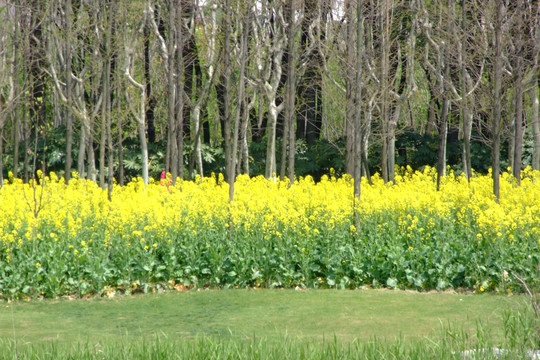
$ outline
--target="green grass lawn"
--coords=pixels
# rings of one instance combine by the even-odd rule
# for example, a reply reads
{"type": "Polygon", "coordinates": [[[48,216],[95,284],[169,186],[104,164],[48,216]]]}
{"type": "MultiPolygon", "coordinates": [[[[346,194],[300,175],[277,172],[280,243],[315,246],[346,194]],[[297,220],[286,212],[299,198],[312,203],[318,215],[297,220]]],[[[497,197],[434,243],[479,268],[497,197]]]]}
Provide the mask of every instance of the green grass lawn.
{"type": "Polygon", "coordinates": [[[16,339],[19,344],[45,342],[52,339],[70,343],[77,341],[92,342],[103,341],[148,339],[157,335],[164,335],[170,339],[191,338],[203,335],[215,335],[242,339],[255,337],[280,339],[284,336],[316,340],[335,337],[341,341],[351,341],[356,338],[368,340],[372,338],[391,339],[399,337],[406,339],[430,336],[439,331],[443,324],[473,332],[479,322],[496,338],[503,335],[503,314],[521,307],[528,300],[523,296],[473,295],[442,293],[426,293],[380,290],[339,291],[327,290],[296,291],[292,290],[205,290],[117,297],[112,299],[96,298],[85,300],[50,300],[8,303],[0,303],[0,339],[9,340],[16,339]]]}

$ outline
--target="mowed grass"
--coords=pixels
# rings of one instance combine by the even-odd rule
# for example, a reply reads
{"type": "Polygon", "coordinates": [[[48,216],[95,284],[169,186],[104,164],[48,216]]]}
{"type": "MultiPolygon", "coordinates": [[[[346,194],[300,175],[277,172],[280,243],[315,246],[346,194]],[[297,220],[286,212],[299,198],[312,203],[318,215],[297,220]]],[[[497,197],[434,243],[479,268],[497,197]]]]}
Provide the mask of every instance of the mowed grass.
{"type": "Polygon", "coordinates": [[[354,340],[367,341],[372,338],[393,340],[397,338],[412,340],[440,334],[441,326],[451,326],[473,334],[479,323],[495,340],[503,337],[503,314],[521,309],[528,300],[525,296],[478,295],[447,293],[427,293],[381,290],[358,290],[352,291],[318,290],[299,291],[291,290],[194,290],[181,292],[171,292],[124,297],[69,300],[36,300],[28,302],[0,303],[0,341],[16,341],[19,345],[45,343],[51,340],[61,343],[74,343],[119,342],[147,340],[160,336],[173,340],[196,338],[203,336],[217,336],[241,340],[259,338],[280,340],[284,337],[317,341],[335,338],[346,343],[354,340]]]}

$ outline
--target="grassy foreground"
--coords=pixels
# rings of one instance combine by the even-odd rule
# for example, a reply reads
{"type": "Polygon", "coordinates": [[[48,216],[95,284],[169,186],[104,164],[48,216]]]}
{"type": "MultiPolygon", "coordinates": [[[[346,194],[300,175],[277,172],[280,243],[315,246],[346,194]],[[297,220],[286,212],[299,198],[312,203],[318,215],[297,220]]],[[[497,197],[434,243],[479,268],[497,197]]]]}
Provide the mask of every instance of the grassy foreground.
{"type": "Polygon", "coordinates": [[[523,296],[474,295],[373,290],[366,291],[294,290],[225,290],[173,292],[107,299],[99,298],[71,301],[66,300],[0,303],[0,358],[31,358],[35,359],[64,358],[265,358],[380,358],[386,356],[402,358],[454,358],[455,352],[473,347],[502,346],[519,351],[534,348],[533,319],[522,314],[527,299],[523,296]]]}

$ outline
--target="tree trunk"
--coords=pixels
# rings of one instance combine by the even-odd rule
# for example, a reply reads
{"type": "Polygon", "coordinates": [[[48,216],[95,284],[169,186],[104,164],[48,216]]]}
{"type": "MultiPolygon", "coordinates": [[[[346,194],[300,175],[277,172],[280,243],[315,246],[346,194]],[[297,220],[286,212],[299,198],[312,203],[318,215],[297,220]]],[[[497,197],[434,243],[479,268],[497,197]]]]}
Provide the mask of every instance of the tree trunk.
{"type": "Polygon", "coordinates": [[[289,9],[288,20],[288,32],[287,36],[288,40],[288,45],[287,45],[289,57],[287,67],[287,98],[285,118],[286,126],[288,133],[284,134],[283,141],[288,135],[288,144],[289,148],[288,159],[288,176],[290,184],[294,184],[295,158],[295,123],[294,119],[295,111],[295,96],[296,90],[295,86],[296,74],[296,62],[295,43],[296,31],[294,1],[289,0],[288,11],[289,9]]]}
{"type": "Polygon", "coordinates": [[[25,183],[29,183],[28,182],[30,178],[29,174],[30,166],[30,157],[31,149],[30,151],[31,145],[30,143],[31,139],[30,140],[29,118],[28,120],[29,115],[28,111],[25,111],[23,117],[23,122],[24,144],[24,149],[23,172],[23,178],[25,183]]]}
{"type": "Polygon", "coordinates": [[[531,123],[533,131],[534,148],[533,152],[532,165],[533,170],[540,170],[540,127],[539,106],[538,83],[535,77],[534,85],[530,91],[529,95],[531,99],[532,106],[531,113],[531,123]]]}
{"type": "MultiPolygon", "coordinates": [[[[355,116],[354,127],[355,131],[354,162],[354,194],[356,201],[360,201],[361,195],[361,179],[362,157],[362,121],[361,117],[362,111],[362,68],[363,64],[362,59],[364,51],[364,44],[363,1],[361,0],[357,0],[356,43],[356,63],[355,70],[356,74],[355,89],[355,116]]],[[[357,220],[356,219],[355,224],[358,228],[360,220],[359,214],[355,212],[357,220]]]]}
{"type": "MultiPolygon", "coordinates": [[[[182,28],[182,35],[185,31],[185,36],[181,37],[180,36],[182,45],[178,49],[182,51],[181,59],[183,59],[182,64],[184,66],[181,73],[184,73],[183,86],[183,90],[188,98],[193,102],[195,102],[194,95],[194,68],[199,60],[195,36],[189,29],[182,28]]],[[[195,22],[195,8],[193,0],[178,0],[181,8],[179,9],[177,14],[178,20],[178,27],[183,26],[184,22],[188,23],[193,19],[195,22]]],[[[186,102],[183,107],[183,115],[182,130],[184,138],[190,136],[191,132],[190,114],[193,110],[191,102],[186,102]]]]}
{"type": "Polygon", "coordinates": [[[540,84],[538,71],[540,64],[540,23],[538,14],[540,13],[540,4],[537,4],[536,18],[534,34],[534,63],[533,65],[537,70],[534,74],[532,80],[532,87],[529,92],[529,96],[531,101],[531,118],[530,122],[533,130],[533,142],[534,146],[532,160],[532,168],[536,170],[540,170],[540,132],[539,99],[539,86],[540,84]]]}
{"type": "Polygon", "coordinates": [[[91,129],[89,132],[87,144],[88,164],[88,178],[94,182],[96,182],[97,178],[96,177],[96,164],[95,160],[94,141],[94,137],[93,132],[91,129]]]}
{"type": "Polygon", "coordinates": [[[138,89],[140,93],[140,97],[139,110],[134,109],[132,103],[129,93],[126,88],[125,95],[132,114],[136,120],[141,153],[142,171],[142,176],[145,187],[149,182],[149,163],[148,148],[146,134],[146,90],[144,85],[136,81],[132,76],[130,72],[130,69],[132,65],[132,51],[126,48],[126,65],[124,71],[124,73],[130,83],[138,89]]]}
{"type": "MultiPolygon", "coordinates": [[[[283,127],[282,131],[283,133],[282,137],[281,152],[280,169],[279,176],[281,181],[284,181],[286,174],[288,154],[289,128],[289,123],[287,120],[287,115],[283,120],[283,127]]],[[[287,102],[289,97],[286,97],[283,101],[287,102]]],[[[287,112],[287,108],[286,110],[285,112],[287,112]]],[[[279,125],[279,119],[278,122],[279,125]]],[[[287,91],[288,94],[288,90],[287,91]]]]}
{"type": "Polygon", "coordinates": [[[233,201],[234,193],[234,185],[236,178],[236,164],[237,158],[240,126],[240,122],[242,114],[242,109],[246,107],[245,102],[245,70],[247,58],[247,44],[249,40],[249,16],[244,15],[245,19],[242,28],[242,34],[240,44],[240,53],[239,55],[240,61],[238,73],[238,89],[236,111],[233,129],[233,137],[231,164],[232,177],[230,180],[229,197],[229,201],[233,201]]]}
{"type": "Polygon", "coordinates": [[[20,118],[21,117],[17,116],[18,110],[18,104],[16,104],[11,114],[13,130],[13,144],[14,148],[13,153],[12,169],[14,178],[18,178],[19,158],[20,133],[20,118]]]}
{"type": "Polygon", "coordinates": [[[272,18],[274,16],[280,20],[277,24],[273,22],[273,30],[268,41],[272,44],[269,50],[271,54],[271,63],[272,67],[267,71],[267,77],[264,81],[264,89],[268,103],[268,114],[267,139],[265,174],[266,178],[271,178],[276,176],[277,169],[276,166],[276,135],[278,115],[284,107],[284,103],[277,104],[277,94],[282,72],[282,57],[284,50],[284,41],[286,37],[283,32],[284,25],[281,23],[283,18],[282,14],[283,8],[273,7],[270,10],[272,18]],[[279,12],[281,16],[275,15],[279,12]]]}
{"type": "Polygon", "coordinates": [[[87,130],[86,132],[87,127],[84,123],[85,120],[81,119],[82,124],[81,125],[80,133],[79,146],[78,158],[77,163],[79,176],[82,178],[86,178],[85,171],[85,160],[87,137],[87,130]]]}
{"type": "Polygon", "coordinates": [[[388,0],[384,0],[381,9],[380,20],[381,54],[381,103],[382,141],[381,162],[382,174],[384,182],[394,181],[392,176],[393,172],[389,165],[390,157],[394,158],[393,149],[389,149],[391,134],[390,124],[389,89],[388,79],[389,71],[389,57],[390,47],[389,38],[390,34],[389,23],[389,17],[388,0]]]}
{"type": "MultiPolygon", "coordinates": [[[[446,166],[446,153],[447,145],[448,123],[449,102],[448,95],[444,94],[440,123],[439,132],[439,138],[437,174],[437,191],[441,190],[440,189],[441,178],[445,176],[446,166]]],[[[446,67],[448,70],[448,65],[446,67]]]]}
{"type": "MultiPolygon", "coordinates": [[[[241,157],[242,161],[239,165],[238,173],[241,173],[243,168],[243,172],[248,175],[250,174],[249,163],[249,153],[248,132],[248,128],[250,124],[250,112],[254,105],[256,99],[256,95],[254,92],[252,99],[249,103],[247,97],[244,101],[241,130],[240,136],[241,142],[241,157]]],[[[246,50],[246,56],[248,56],[248,52],[246,50]]],[[[249,44],[246,45],[249,46],[249,44]]]]}
{"type": "Polygon", "coordinates": [[[177,11],[181,13],[182,2],[170,0],[169,3],[168,42],[168,59],[167,87],[168,93],[167,120],[168,127],[167,138],[167,151],[166,170],[171,172],[172,180],[174,184],[178,176],[178,144],[177,140],[178,136],[177,119],[176,109],[178,105],[178,100],[182,97],[182,93],[177,94],[177,82],[175,75],[179,78],[182,76],[175,60],[175,46],[177,43],[181,47],[181,40],[176,40],[181,33],[181,25],[177,27],[177,11]]]}
{"type": "MultiPolygon", "coordinates": [[[[141,101],[141,117],[143,117],[138,123],[138,130],[139,140],[141,148],[142,166],[142,174],[143,180],[145,185],[148,185],[149,181],[149,170],[148,166],[149,162],[148,151],[145,127],[145,123],[143,115],[144,109],[144,105],[145,101],[141,101]]],[[[143,91],[142,96],[142,100],[145,100],[145,95],[143,91]]]]}
{"type": "Polygon", "coordinates": [[[350,175],[354,178],[355,170],[355,149],[356,151],[355,140],[356,104],[356,57],[357,57],[355,44],[355,12],[354,1],[350,0],[345,3],[345,8],[347,20],[346,35],[346,42],[347,46],[346,53],[346,60],[343,65],[346,70],[345,80],[346,94],[346,113],[345,120],[346,154],[345,164],[346,166],[346,173],[350,175]]]}
{"type": "Polygon", "coordinates": [[[197,172],[201,178],[204,177],[204,170],[202,157],[201,138],[202,123],[201,114],[201,106],[196,105],[193,110],[193,121],[195,125],[195,140],[196,146],[194,150],[194,155],[197,172]]]}
{"type": "MultiPolygon", "coordinates": [[[[112,109],[112,100],[110,96],[107,102],[107,106],[106,111],[108,115],[107,116],[106,130],[107,134],[107,148],[108,160],[107,158],[108,168],[107,180],[108,198],[110,202],[112,198],[113,185],[114,173],[114,149],[112,131],[112,119],[111,115],[112,109]]],[[[109,85],[110,83],[110,78],[111,64],[109,61],[108,65],[109,77],[109,85]]]]}
{"type": "Polygon", "coordinates": [[[443,81],[441,81],[440,86],[442,98],[442,105],[440,123],[439,137],[438,160],[437,185],[437,191],[441,190],[440,189],[441,178],[446,175],[446,161],[447,145],[448,123],[449,109],[450,107],[449,90],[444,80],[449,81],[450,79],[450,67],[449,60],[445,58],[448,51],[446,44],[442,44],[442,55],[440,63],[444,69],[443,81]]]}
{"type": "MultiPolygon", "coordinates": [[[[176,90],[175,94],[176,98],[176,124],[175,129],[176,133],[177,153],[177,159],[171,159],[177,162],[178,176],[182,180],[184,177],[184,130],[185,126],[184,123],[188,123],[188,129],[189,127],[189,112],[188,117],[184,117],[186,108],[184,100],[184,91],[185,87],[184,78],[184,71],[185,67],[183,53],[184,55],[184,38],[183,15],[184,12],[183,5],[184,0],[178,0],[176,16],[176,67],[176,90]]],[[[170,141],[176,141],[173,137],[170,141]]]]}
{"type": "Polygon", "coordinates": [[[99,181],[100,187],[105,188],[105,158],[107,142],[107,124],[110,123],[109,103],[110,99],[110,60],[107,56],[104,62],[102,86],[103,96],[102,106],[101,123],[100,145],[99,166],[99,181]]]}
{"type": "MultiPolygon", "coordinates": [[[[66,137],[65,173],[64,176],[66,184],[68,183],[71,177],[71,174],[73,162],[72,158],[73,136],[73,117],[71,109],[72,95],[72,78],[71,80],[73,58],[72,57],[72,46],[70,41],[65,41],[65,56],[66,66],[65,70],[66,86],[65,85],[66,98],[68,103],[65,107],[66,137]]],[[[65,7],[65,13],[66,35],[67,39],[70,39],[72,35],[72,0],[66,0],[65,7]]]]}
{"type": "MultiPolygon", "coordinates": [[[[223,76],[221,85],[222,87],[222,115],[221,119],[222,125],[222,130],[225,142],[225,151],[226,179],[229,184],[229,202],[233,202],[234,192],[235,169],[233,157],[237,155],[233,153],[231,128],[232,118],[231,113],[230,100],[232,91],[231,82],[231,32],[231,7],[230,0],[224,0],[224,6],[223,29],[224,40],[223,55],[223,76]]],[[[237,107],[241,106],[237,102],[237,107]]]]}
{"type": "MultiPolygon", "coordinates": [[[[463,171],[469,182],[472,177],[471,150],[471,141],[473,117],[472,102],[467,94],[468,94],[472,87],[472,80],[467,70],[465,59],[466,55],[465,53],[467,41],[464,39],[458,43],[460,67],[462,100],[461,103],[461,119],[463,127],[463,138],[462,159],[463,171]]],[[[467,12],[467,1],[461,1],[461,36],[465,36],[466,32],[467,12]]]]}
{"type": "Polygon", "coordinates": [[[388,124],[387,132],[388,130],[387,141],[387,164],[388,182],[395,182],[395,152],[396,132],[397,124],[399,120],[401,113],[401,105],[399,102],[395,107],[390,120],[388,124]]]}
{"type": "MultiPolygon", "coordinates": [[[[157,102],[153,94],[152,89],[152,84],[150,70],[151,62],[150,49],[151,45],[150,40],[150,27],[148,20],[144,28],[144,73],[146,92],[146,96],[148,100],[148,103],[146,107],[146,119],[147,127],[148,143],[154,143],[156,138],[155,125],[155,118],[154,114],[155,108],[157,102]]],[[[151,14],[148,16],[152,16],[151,14]]]]}
{"type": "Polygon", "coordinates": [[[514,119],[515,125],[515,135],[513,143],[514,147],[513,152],[514,157],[512,166],[513,174],[517,181],[517,184],[520,185],[521,177],[521,173],[523,145],[524,130],[523,122],[524,118],[523,107],[523,79],[521,75],[521,70],[518,66],[515,82],[515,115],[514,119]]]}
{"type": "Polygon", "coordinates": [[[122,115],[121,117],[122,111],[120,101],[118,101],[118,117],[117,122],[118,142],[117,146],[118,152],[118,177],[119,177],[118,181],[120,186],[123,186],[125,183],[124,165],[123,150],[123,136],[122,115]]]}
{"type": "MultiPolygon", "coordinates": [[[[463,171],[469,181],[472,177],[471,150],[471,140],[473,120],[473,116],[472,105],[471,101],[468,97],[464,97],[461,104],[462,110],[461,114],[462,118],[463,126],[463,156],[462,160],[463,164],[463,171]]],[[[465,93],[472,86],[470,76],[466,72],[463,64],[462,75],[464,77],[463,84],[463,88],[462,93],[465,93]]]]}
{"type": "Polygon", "coordinates": [[[275,105],[275,100],[269,104],[269,121],[267,129],[267,140],[266,157],[265,178],[271,178],[276,176],[276,129],[278,113],[276,103],[275,105]]]}
{"type": "Polygon", "coordinates": [[[502,117],[501,113],[502,91],[503,53],[502,44],[502,30],[503,14],[505,10],[505,5],[501,2],[496,2],[496,17],[494,27],[495,46],[494,50],[493,83],[493,95],[491,132],[492,142],[492,166],[493,192],[497,202],[499,202],[500,196],[500,137],[502,117]]]}

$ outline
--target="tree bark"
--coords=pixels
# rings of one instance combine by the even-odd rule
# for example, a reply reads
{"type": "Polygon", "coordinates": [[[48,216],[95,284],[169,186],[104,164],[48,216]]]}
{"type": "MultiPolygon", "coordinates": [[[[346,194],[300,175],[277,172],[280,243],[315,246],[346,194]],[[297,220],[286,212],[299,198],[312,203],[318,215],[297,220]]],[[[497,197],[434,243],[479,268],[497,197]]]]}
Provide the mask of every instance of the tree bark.
{"type": "Polygon", "coordinates": [[[72,78],[71,80],[73,58],[72,55],[72,46],[70,40],[72,37],[72,18],[73,14],[72,7],[72,0],[66,0],[65,7],[65,13],[66,35],[67,40],[65,43],[65,56],[66,62],[65,75],[66,83],[65,88],[67,103],[65,107],[66,144],[65,155],[65,161],[64,176],[66,184],[68,183],[71,177],[71,174],[73,162],[72,158],[73,136],[73,117],[71,109],[72,105],[72,78]]]}
{"type": "MultiPolygon", "coordinates": [[[[177,159],[174,158],[170,161],[175,161],[178,172],[178,177],[183,180],[184,176],[184,134],[185,122],[189,123],[189,117],[185,118],[184,88],[185,90],[184,75],[184,71],[185,67],[183,53],[184,55],[184,36],[183,13],[184,13],[183,4],[184,0],[177,0],[176,15],[176,83],[175,99],[176,107],[176,124],[174,127],[176,135],[176,139],[171,135],[171,142],[176,141],[177,153],[177,159]]],[[[169,0],[173,3],[175,1],[169,0]]],[[[170,70],[172,73],[172,68],[170,70]]]]}
{"type": "Polygon", "coordinates": [[[535,170],[540,170],[540,127],[539,106],[538,83],[539,81],[535,80],[535,84],[532,88],[529,93],[532,105],[531,123],[533,131],[533,139],[534,147],[532,161],[532,168],[535,170]]]}
{"type": "Polygon", "coordinates": [[[288,12],[287,17],[288,24],[287,31],[287,51],[288,55],[287,70],[287,76],[285,118],[285,132],[283,137],[282,164],[281,178],[284,178],[285,174],[286,152],[287,148],[284,144],[288,144],[288,176],[290,185],[294,183],[295,159],[295,120],[294,122],[296,89],[295,83],[296,79],[296,57],[295,46],[296,28],[294,2],[293,0],[289,0],[287,8],[288,12]]]}
{"type": "MultiPolygon", "coordinates": [[[[463,164],[463,171],[469,181],[472,177],[471,150],[471,141],[473,120],[473,116],[472,105],[471,101],[468,97],[464,97],[461,104],[461,113],[463,125],[463,156],[462,160],[463,164]]],[[[464,78],[462,88],[465,89],[470,89],[471,83],[470,76],[466,72],[463,65],[462,71],[462,75],[464,78]]]]}
{"type": "MultiPolygon", "coordinates": [[[[144,76],[146,96],[148,100],[145,111],[146,111],[147,134],[149,143],[154,143],[156,139],[155,120],[155,108],[157,102],[153,94],[152,89],[152,83],[150,70],[151,66],[151,55],[150,50],[151,46],[150,37],[150,25],[151,24],[147,23],[144,28],[143,36],[144,38],[144,76]]],[[[153,14],[149,14],[148,16],[153,16],[153,14]]]]}
{"type": "Polygon", "coordinates": [[[502,116],[501,113],[502,91],[503,56],[503,48],[502,39],[503,31],[502,26],[505,9],[504,2],[496,2],[496,12],[494,24],[494,38],[495,36],[494,52],[493,79],[493,97],[491,126],[492,152],[492,166],[493,192],[497,202],[499,202],[500,198],[500,141],[502,116]]]}
{"type": "Polygon", "coordinates": [[[278,7],[271,6],[268,10],[271,14],[271,18],[275,13],[279,21],[273,23],[273,28],[272,35],[266,34],[262,35],[268,36],[269,50],[271,53],[271,63],[267,65],[267,71],[266,78],[263,85],[268,104],[267,146],[266,151],[265,178],[270,178],[275,177],[277,172],[276,163],[276,132],[278,115],[284,107],[284,103],[277,105],[277,93],[282,72],[282,57],[284,49],[284,42],[287,38],[283,32],[283,25],[281,22],[283,8],[277,4],[278,7]]]}
{"type": "Polygon", "coordinates": [[[521,70],[518,65],[514,88],[515,90],[515,113],[514,120],[515,124],[513,158],[512,166],[513,174],[517,181],[520,186],[522,161],[524,129],[523,122],[524,118],[523,109],[523,78],[521,74],[521,70]]]}
{"type": "MultiPolygon", "coordinates": [[[[364,54],[364,28],[363,5],[363,0],[357,0],[356,18],[356,63],[355,70],[356,74],[355,83],[355,99],[354,140],[354,194],[356,201],[360,202],[361,194],[361,180],[362,158],[362,145],[363,141],[362,130],[362,95],[363,81],[362,77],[363,71],[363,63],[362,58],[364,54]]],[[[355,211],[357,220],[354,224],[358,227],[360,220],[357,212],[355,211]]]]}
{"type": "Polygon", "coordinates": [[[296,91],[295,83],[296,79],[296,57],[295,46],[296,26],[294,16],[295,16],[294,5],[293,7],[294,1],[290,0],[289,32],[288,37],[288,45],[290,57],[289,56],[288,73],[288,79],[287,88],[288,92],[287,97],[287,107],[286,120],[289,125],[288,138],[289,151],[288,155],[288,175],[290,184],[293,184],[295,179],[295,163],[296,147],[295,140],[296,142],[295,134],[295,109],[296,99],[295,95],[296,91]]]}
{"type": "MultiPolygon", "coordinates": [[[[231,5],[230,0],[225,0],[224,5],[223,28],[224,41],[223,52],[223,65],[222,88],[223,92],[222,97],[222,116],[221,120],[222,126],[222,130],[225,142],[225,150],[226,178],[229,185],[229,202],[233,202],[234,192],[235,168],[233,158],[236,158],[236,153],[233,153],[232,144],[233,141],[231,131],[231,125],[232,121],[230,101],[232,91],[231,82],[231,23],[231,5]]],[[[237,104],[238,108],[241,104],[237,104]]]]}
{"type": "Polygon", "coordinates": [[[388,0],[384,0],[381,6],[381,13],[379,16],[380,21],[381,53],[381,100],[382,130],[381,169],[384,182],[393,181],[393,169],[390,169],[389,164],[389,158],[393,155],[388,147],[390,135],[389,132],[390,113],[389,102],[389,86],[388,82],[389,68],[389,54],[390,50],[389,37],[390,33],[389,28],[389,17],[388,0]]]}
{"type": "Polygon", "coordinates": [[[536,16],[534,17],[535,21],[534,40],[534,62],[532,66],[535,71],[531,81],[532,83],[532,87],[529,92],[529,96],[531,101],[531,118],[530,122],[533,130],[533,141],[534,147],[532,159],[532,168],[536,170],[540,170],[540,136],[539,95],[539,84],[540,86],[538,70],[540,66],[540,3],[537,3],[535,12],[536,16]]]}
{"type": "Polygon", "coordinates": [[[356,64],[355,21],[355,12],[354,1],[349,0],[345,4],[345,15],[347,19],[346,36],[346,42],[347,46],[346,53],[346,60],[344,64],[346,73],[345,77],[346,97],[345,135],[346,139],[346,173],[350,175],[354,178],[355,170],[355,136],[356,106],[355,102],[356,84],[356,64]]]}
{"type": "Polygon", "coordinates": [[[110,82],[111,60],[111,45],[112,19],[106,11],[102,15],[103,40],[102,48],[103,50],[102,59],[103,63],[102,86],[102,97],[103,95],[101,114],[100,152],[99,167],[99,181],[100,187],[105,188],[106,183],[105,180],[106,154],[108,139],[111,113],[110,112],[111,90],[110,82]]]}
{"type": "MultiPolygon", "coordinates": [[[[125,183],[124,159],[123,152],[123,135],[122,116],[118,116],[117,123],[118,142],[117,146],[118,156],[118,181],[120,186],[123,186],[125,183]]],[[[123,110],[120,104],[122,104],[118,100],[118,114],[122,114],[123,110]]],[[[117,94],[118,97],[118,91],[117,94]]]]}
{"type": "MultiPolygon", "coordinates": [[[[167,79],[168,102],[167,107],[167,123],[168,127],[167,136],[167,147],[166,170],[171,172],[172,180],[174,184],[178,176],[178,141],[177,143],[178,134],[176,109],[178,105],[178,100],[182,94],[177,94],[177,81],[174,74],[178,77],[182,76],[177,67],[177,61],[175,61],[175,46],[178,40],[179,32],[177,25],[177,11],[181,12],[182,1],[173,0],[169,0],[169,13],[167,47],[167,62],[168,66],[167,79]]],[[[179,45],[182,46],[181,42],[179,45]]]]}
{"type": "MultiPolygon", "coordinates": [[[[127,88],[125,90],[125,97],[131,112],[135,118],[137,123],[137,129],[141,150],[142,176],[145,187],[149,182],[149,170],[148,166],[149,162],[148,149],[146,134],[146,87],[142,84],[136,81],[131,74],[131,69],[133,65],[133,49],[126,46],[126,56],[125,54],[126,63],[124,69],[124,74],[131,85],[138,89],[140,95],[139,104],[139,108],[137,111],[133,106],[133,104],[127,88]]],[[[138,32],[142,34],[142,29],[146,21],[143,18],[138,32]]],[[[126,39],[126,43],[129,41],[133,42],[133,39],[126,39]]]]}
{"type": "Polygon", "coordinates": [[[234,194],[234,185],[236,178],[236,166],[238,150],[240,123],[242,114],[242,110],[246,107],[245,102],[245,71],[247,59],[247,44],[249,40],[249,24],[250,18],[249,14],[245,15],[245,19],[242,25],[242,30],[240,44],[238,79],[238,91],[236,104],[236,112],[234,120],[233,135],[232,154],[230,167],[232,172],[231,185],[229,189],[229,200],[233,202],[234,194]]]}

